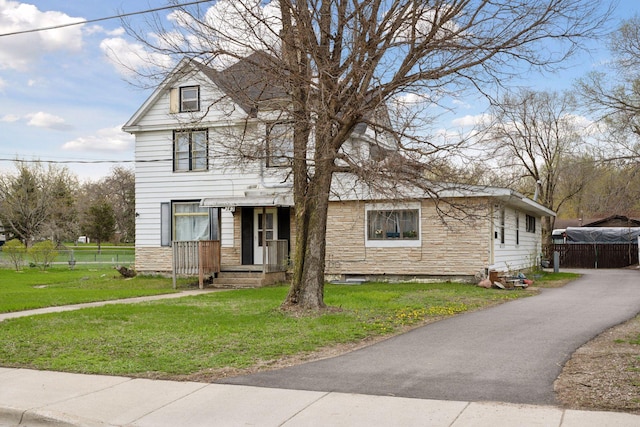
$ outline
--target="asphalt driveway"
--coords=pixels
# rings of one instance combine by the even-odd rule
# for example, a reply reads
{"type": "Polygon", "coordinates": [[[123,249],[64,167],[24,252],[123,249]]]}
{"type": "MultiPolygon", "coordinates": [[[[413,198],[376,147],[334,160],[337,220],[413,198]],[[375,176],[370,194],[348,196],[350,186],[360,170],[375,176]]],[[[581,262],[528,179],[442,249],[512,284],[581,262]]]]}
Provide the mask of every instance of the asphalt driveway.
{"type": "Polygon", "coordinates": [[[428,325],[368,347],[337,357],[277,370],[221,380],[220,383],[318,391],[338,392],[466,401],[495,401],[537,404],[555,404],[553,382],[572,353],[580,346],[607,329],[631,318],[640,312],[640,270],[584,270],[582,278],[562,288],[542,290],[540,295],[510,302],[485,310],[461,315],[428,325]]]}

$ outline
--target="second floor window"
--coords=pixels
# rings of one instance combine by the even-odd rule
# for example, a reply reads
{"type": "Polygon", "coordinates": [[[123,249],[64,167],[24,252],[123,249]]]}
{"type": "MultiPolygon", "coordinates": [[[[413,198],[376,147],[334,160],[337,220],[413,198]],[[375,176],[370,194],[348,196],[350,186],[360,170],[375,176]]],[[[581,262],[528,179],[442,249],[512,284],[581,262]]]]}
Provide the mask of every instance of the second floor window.
{"type": "Polygon", "coordinates": [[[189,86],[185,87],[180,87],[180,112],[190,112],[199,111],[200,107],[199,86],[189,86]]]}
{"type": "Polygon", "coordinates": [[[208,138],[206,130],[194,130],[190,131],[174,131],[174,152],[173,165],[174,171],[200,171],[208,169],[208,138]]]}
{"type": "Polygon", "coordinates": [[[292,164],[293,154],[293,129],[291,123],[273,123],[267,126],[267,144],[266,149],[267,153],[267,167],[278,167],[289,166],[292,164]]]}

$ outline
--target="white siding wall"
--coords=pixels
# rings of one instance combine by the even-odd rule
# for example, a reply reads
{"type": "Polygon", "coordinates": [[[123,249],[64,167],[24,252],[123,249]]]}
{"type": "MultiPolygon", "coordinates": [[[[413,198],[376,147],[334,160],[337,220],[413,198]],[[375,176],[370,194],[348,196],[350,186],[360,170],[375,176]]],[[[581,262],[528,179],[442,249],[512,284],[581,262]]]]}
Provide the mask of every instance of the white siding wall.
{"type": "MultiPolygon", "coordinates": [[[[179,86],[201,85],[201,109],[205,110],[213,102],[217,102],[204,119],[195,120],[191,113],[170,114],[169,90],[159,96],[158,101],[142,116],[137,124],[146,130],[135,133],[136,139],[135,153],[136,165],[136,246],[142,248],[160,247],[160,203],[181,200],[198,200],[208,197],[242,197],[246,190],[264,185],[281,185],[286,171],[275,168],[265,168],[261,159],[239,165],[237,153],[242,140],[246,141],[252,138],[249,132],[245,132],[244,124],[233,126],[244,114],[241,109],[227,100],[220,101],[221,95],[219,91],[210,89],[212,83],[195,77],[181,82],[179,86]],[[173,172],[173,131],[186,128],[209,129],[209,170],[192,172],[173,172]]],[[[223,246],[234,246],[233,213],[223,210],[221,220],[223,229],[221,235],[223,246]]],[[[254,127],[254,135],[264,136],[264,129],[254,127]]]]}
{"type": "MultiPolygon", "coordinates": [[[[254,188],[264,180],[267,185],[279,183],[283,178],[273,176],[270,170],[265,170],[263,179],[260,172],[261,168],[257,164],[238,166],[227,158],[222,159],[214,157],[210,159],[210,170],[191,172],[173,172],[172,162],[173,132],[169,130],[139,133],[136,136],[136,211],[138,215],[136,223],[136,245],[142,247],[160,246],[160,203],[175,200],[198,200],[208,197],[242,197],[247,189],[254,188]]],[[[233,224],[231,211],[223,211],[222,218],[223,226],[233,224]]],[[[231,231],[223,230],[222,238],[226,245],[233,241],[232,226],[231,231]]],[[[210,152],[216,150],[215,141],[210,141],[210,152]]]]}
{"type": "Polygon", "coordinates": [[[223,209],[221,216],[221,247],[234,247],[234,222],[233,213],[227,209],[223,209]]]}
{"type": "Polygon", "coordinates": [[[494,263],[489,268],[499,271],[517,270],[526,269],[536,265],[541,251],[541,222],[540,217],[536,217],[536,233],[526,232],[526,212],[517,210],[510,207],[504,207],[505,217],[505,241],[501,244],[500,231],[501,226],[500,213],[501,208],[497,207],[494,212],[493,230],[494,228],[493,243],[494,263]],[[519,244],[516,238],[516,216],[519,216],[519,244]]]}

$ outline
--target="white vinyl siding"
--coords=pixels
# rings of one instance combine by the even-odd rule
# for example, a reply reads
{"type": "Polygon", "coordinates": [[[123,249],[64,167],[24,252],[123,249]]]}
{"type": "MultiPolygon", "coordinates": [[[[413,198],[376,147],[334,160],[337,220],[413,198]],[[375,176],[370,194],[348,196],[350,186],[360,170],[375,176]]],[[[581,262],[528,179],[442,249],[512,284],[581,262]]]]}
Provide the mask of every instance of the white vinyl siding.
{"type": "MultiPolygon", "coordinates": [[[[220,147],[215,147],[216,139],[223,136],[216,136],[214,131],[209,131],[211,143],[209,144],[210,160],[209,170],[184,173],[175,173],[172,166],[173,148],[173,130],[143,132],[136,134],[136,211],[139,215],[136,219],[136,247],[161,247],[161,231],[160,204],[177,200],[199,200],[209,197],[243,197],[247,188],[255,187],[256,183],[263,182],[265,186],[281,185],[286,176],[286,170],[282,168],[275,168],[261,171],[260,162],[241,165],[228,161],[229,156],[220,156],[220,147]],[[218,156],[211,155],[214,151],[218,156]]],[[[222,210],[222,223],[221,237],[224,246],[233,246],[233,213],[222,210]]]]}
{"type": "Polygon", "coordinates": [[[273,123],[267,126],[266,144],[267,152],[267,166],[272,167],[286,167],[292,165],[293,155],[293,128],[291,123],[273,123]]]}
{"type": "Polygon", "coordinates": [[[539,228],[534,232],[522,232],[523,225],[525,217],[534,217],[507,206],[506,207],[495,209],[494,214],[494,261],[490,268],[501,271],[512,270],[512,271],[530,268],[537,263],[541,250],[541,234],[539,228]],[[501,243],[501,229],[504,228],[504,242],[505,243],[501,243]],[[504,213],[504,227],[502,226],[502,210],[504,213]]]}

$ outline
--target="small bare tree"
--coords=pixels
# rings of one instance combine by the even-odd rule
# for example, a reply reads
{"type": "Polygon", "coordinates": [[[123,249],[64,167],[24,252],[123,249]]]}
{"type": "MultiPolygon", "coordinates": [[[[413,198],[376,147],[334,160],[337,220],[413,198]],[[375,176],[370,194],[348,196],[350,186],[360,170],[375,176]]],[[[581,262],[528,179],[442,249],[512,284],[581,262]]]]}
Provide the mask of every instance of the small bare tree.
{"type": "MultiPolygon", "coordinates": [[[[157,54],[188,55],[214,67],[226,66],[257,51],[267,53],[251,60],[264,78],[261,88],[266,93],[277,86],[287,97],[265,96],[271,102],[257,102],[251,105],[248,123],[260,119],[260,112],[280,110],[279,119],[291,123],[293,144],[292,169],[294,190],[296,233],[293,280],[284,307],[323,308],[326,227],[330,194],[334,177],[344,173],[381,191],[401,188],[410,182],[432,195],[435,189],[424,181],[430,161],[449,154],[460,144],[433,139],[422,124],[428,119],[402,99],[417,99],[422,107],[435,104],[439,99],[467,87],[488,90],[493,85],[501,85],[509,75],[533,68],[552,68],[576,50],[581,39],[594,35],[606,14],[600,2],[577,0],[435,0],[427,2],[412,0],[311,0],[307,1],[275,0],[267,4],[258,0],[219,0],[209,9],[198,7],[181,8],[171,15],[172,28],[166,28],[158,18],[153,39],[147,36],[148,31],[137,34],[140,41],[157,54]],[[372,157],[357,156],[349,145],[362,126],[366,126],[372,157]],[[553,49],[545,48],[546,41],[555,44],[553,49]]],[[[263,147],[248,147],[252,138],[233,143],[239,158],[258,159],[263,147]]],[[[236,101],[256,99],[245,93],[233,93],[236,101]]]]}

